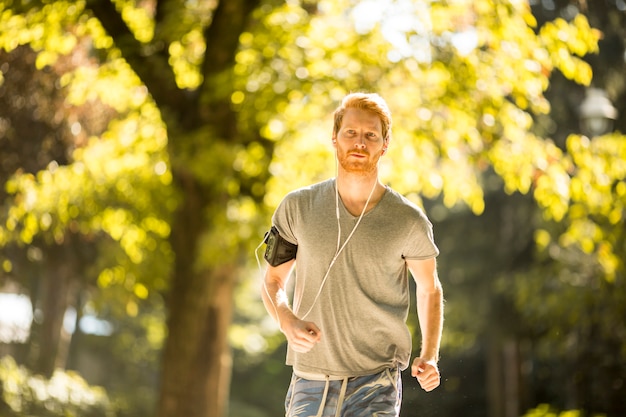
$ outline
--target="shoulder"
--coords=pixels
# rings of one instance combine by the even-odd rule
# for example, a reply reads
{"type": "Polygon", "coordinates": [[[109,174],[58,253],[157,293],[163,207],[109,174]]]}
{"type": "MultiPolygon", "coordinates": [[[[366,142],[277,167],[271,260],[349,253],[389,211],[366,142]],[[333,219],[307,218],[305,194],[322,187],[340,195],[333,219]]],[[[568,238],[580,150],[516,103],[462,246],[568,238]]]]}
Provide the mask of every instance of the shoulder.
{"type": "Polygon", "coordinates": [[[301,224],[306,224],[308,218],[313,214],[322,212],[328,209],[328,204],[334,204],[334,199],[328,197],[334,195],[334,179],[295,189],[285,196],[276,209],[272,218],[273,224],[278,228],[280,233],[289,241],[297,244],[296,231],[301,224]]]}
{"type": "Polygon", "coordinates": [[[399,193],[388,188],[388,193],[389,199],[387,208],[386,221],[394,230],[403,230],[402,234],[405,238],[402,256],[405,260],[409,259],[422,260],[436,257],[439,251],[434,241],[433,226],[422,208],[415,203],[399,193]]]}
{"type": "Polygon", "coordinates": [[[314,198],[320,195],[325,195],[334,192],[334,179],[329,179],[324,181],[296,189],[290,192],[284,197],[283,202],[295,202],[309,199],[314,198]]]}
{"type": "Polygon", "coordinates": [[[387,187],[387,194],[385,198],[390,207],[390,210],[394,210],[395,212],[399,212],[406,215],[413,216],[420,219],[428,221],[427,217],[423,209],[415,203],[396,191],[389,187],[387,187]]]}

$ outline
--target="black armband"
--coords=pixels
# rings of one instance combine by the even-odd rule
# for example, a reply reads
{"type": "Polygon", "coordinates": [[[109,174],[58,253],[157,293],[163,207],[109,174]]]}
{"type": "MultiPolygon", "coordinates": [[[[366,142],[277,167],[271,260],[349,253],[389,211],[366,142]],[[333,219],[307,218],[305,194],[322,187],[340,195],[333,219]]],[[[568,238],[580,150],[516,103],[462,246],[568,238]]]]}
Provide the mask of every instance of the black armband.
{"type": "Polygon", "coordinates": [[[297,245],[291,243],[281,237],[276,227],[272,226],[271,230],[266,233],[264,241],[267,244],[264,256],[265,260],[272,266],[277,266],[295,258],[297,250],[297,245]]]}

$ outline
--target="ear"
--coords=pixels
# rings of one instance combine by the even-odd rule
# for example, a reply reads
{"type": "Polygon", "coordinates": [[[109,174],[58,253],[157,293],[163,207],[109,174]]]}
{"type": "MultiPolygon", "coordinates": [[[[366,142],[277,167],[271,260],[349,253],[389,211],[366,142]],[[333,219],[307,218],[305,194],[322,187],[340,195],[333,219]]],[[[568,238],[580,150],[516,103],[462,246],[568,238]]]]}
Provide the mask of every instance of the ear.
{"type": "Polygon", "coordinates": [[[383,145],[381,153],[381,156],[385,154],[387,150],[388,146],[388,142],[385,138],[383,145]]]}

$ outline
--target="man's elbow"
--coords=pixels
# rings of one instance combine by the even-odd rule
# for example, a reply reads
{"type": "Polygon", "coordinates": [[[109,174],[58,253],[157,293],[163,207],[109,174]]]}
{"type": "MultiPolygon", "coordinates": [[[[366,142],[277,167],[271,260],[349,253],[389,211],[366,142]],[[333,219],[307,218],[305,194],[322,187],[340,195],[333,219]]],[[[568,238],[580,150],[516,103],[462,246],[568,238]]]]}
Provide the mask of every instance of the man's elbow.
{"type": "Polygon", "coordinates": [[[431,279],[425,279],[418,281],[418,285],[416,286],[417,294],[427,296],[443,296],[443,288],[441,282],[436,276],[431,279]]]}

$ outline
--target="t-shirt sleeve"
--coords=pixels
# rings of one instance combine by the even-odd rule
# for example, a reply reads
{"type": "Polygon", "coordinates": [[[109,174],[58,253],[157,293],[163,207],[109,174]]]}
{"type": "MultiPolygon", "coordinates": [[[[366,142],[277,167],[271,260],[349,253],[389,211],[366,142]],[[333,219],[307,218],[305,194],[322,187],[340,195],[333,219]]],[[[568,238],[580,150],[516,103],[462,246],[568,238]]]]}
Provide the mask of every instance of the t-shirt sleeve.
{"type": "Polygon", "coordinates": [[[296,204],[296,199],[294,193],[288,193],[281,202],[275,211],[272,217],[272,225],[276,227],[282,237],[289,242],[297,245],[298,243],[295,233],[297,209],[296,204]]]}
{"type": "Polygon", "coordinates": [[[434,240],[433,226],[426,216],[421,210],[417,210],[416,214],[408,229],[407,243],[403,255],[405,259],[429,259],[438,256],[439,250],[434,240]]]}

